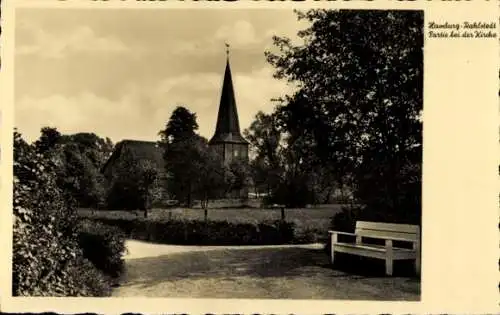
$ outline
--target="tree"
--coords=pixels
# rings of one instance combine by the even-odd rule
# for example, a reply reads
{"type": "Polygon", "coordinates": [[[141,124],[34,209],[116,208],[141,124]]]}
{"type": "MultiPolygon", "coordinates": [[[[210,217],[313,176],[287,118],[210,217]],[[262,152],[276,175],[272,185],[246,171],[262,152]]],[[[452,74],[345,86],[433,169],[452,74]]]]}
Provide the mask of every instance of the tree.
{"type": "Polygon", "coordinates": [[[138,162],[137,168],[134,173],[137,179],[138,191],[139,194],[140,208],[144,210],[144,216],[147,217],[147,213],[148,209],[151,209],[153,201],[158,198],[157,193],[158,192],[157,185],[158,187],[159,172],[157,168],[154,164],[147,160],[142,160],[138,162]]]}
{"type": "Polygon", "coordinates": [[[266,52],[267,60],[276,68],[275,77],[296,83],[299,89],[284,98],[276,112],[280,124],[289,134],[292,141],[300,139],[294,151],[299,155],[311,153],[310,160],[318,167],[330,165],[340,182],[350,177],[354,182],[355,195],[370,211],[387,221],[403,221],[414,222],[420,219],[421,122],[419,118],[422,108],[422,78],[423,14],[418,11],[378,11],[312,10],[305,13],[298,13],[298,18],[310,21],[310,27],[298,33],[305,43],[295,46],[290,39],[275,37],[274,43],[279,53],[266,52]]]}
{"type": "Polygon", "coordinates": [[[113,150],[113,144],[110,139],[106,137],[105,139],[98,136],[94,133],[77,133],[70,135],[64,135],[62,142],[65,143],[73,143],[77,145],[78,151],[85,155],[91,161],[95,168],[101,169],[104,164],[107,160],[111,154],[113,150]]]}
{"type": "Polygon", "coordinates": [[[198,125],[196,121],[196,114],[190,112],[186,107],[179,106],[173,111],[171,116],[169,120],[166,125],[165,129],[159,132],[161,139],[161,143],[166,144],[171,144],[180,141],[184,139],[188,139],[195,136],[198,125]]]}
{"type": "Polygon", "coordinates": [[[109,138],[103,139],[93,133],[78,133],[70,135],[63,135],[58,132],[56,128],[46,127],[41,129],[41,136],[34,144],[37,152],[56,162],[57,183],[63,192],[67,202],[73,202],[80,207],[86,207],[97,208],[103,205],[105,192],[104,183],[104,179],[99,171],[112,151],[112,144],[109,138]]]}
{"type": "Polygon", "coordinates": [[[119,209],[134,210],[139,209],[145,211],[145,216],[147,216],[147,210],[151,209],[152,205],[157,199],[161,197],[159,177],[159,171],[153,162],[146,160],[139,159],[129,150],[123,152],[110,181],[110,186],[107,198],[108,207],[115,209],[119,209]]]}
{"type": "Polygon", "coordinates": [[[222,160],[216,152],[211,148],[207,146],[202,147],[198,146],[196,154],[192,154],[191,157],[190,166],[197,175],[193,184],[193,188],[195,192],[195,197],[200,199],[202,208],[207,210],[209,201],[225,193],[230,185],[229,183],[233,178],[228,167],[224,166],[222,160]]]}
{"type": "Polygon", "coordinates": [[[36,141],[35,140],[35,145],[36,149],[38,152],[43,154],[52,149],[58,144],[59,144],[62,138],[62,136],[60,132],[55,128],[51,127],[43,127],[41,130],[41,134],[40,138],[36,141]]]}
{"type": "Polygon", "coordinates": [[[227,191],[240,191],[245,188],[249,186],[251,179],[250,169],[248,164],[246,160],[234,159],[226,167],[226,178],[225,183],[227,191]]]}
{"type": "Polygon", "coordinates": [[[159,131],[161,138],[160,145],[164,146],[164,156],[166,168],[166,172],[168,175],[167,185],[169,190],[178,201],[191,207],[193,202],[193,194],[196,189],[195,184],[198,175],[199,167],[196,166],[196,161],[199,161],[203,151],[207,149],[208,141],[196,133],[198,126],[196,119],[196,114],[191,112],[184,107],[177,107],[173,112],[164,130],[159,131]]]}
{"type": "Polygon", "coordinates": [[[250,142],[250,146],[253,151],[253,157],[250,162],[250,171],[254,184],[258,189],[264,186],[268,195],[276,189],[281,179],[284,170],[282,155],[284,150],[283,145],[285,134],[279,128],[277,124],[276,115],[269,115],[262,112],[258,112],[254,120],[248,129],[244,130],[245,137],[250,142]]]}

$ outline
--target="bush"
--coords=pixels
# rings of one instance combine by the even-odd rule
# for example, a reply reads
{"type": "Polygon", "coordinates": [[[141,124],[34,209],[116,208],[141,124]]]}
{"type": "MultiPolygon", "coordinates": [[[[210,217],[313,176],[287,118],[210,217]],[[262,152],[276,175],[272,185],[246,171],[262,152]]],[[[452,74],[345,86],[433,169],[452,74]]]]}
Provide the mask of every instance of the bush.
{"type": "Polygon", "coordinates": [[[295,239],[295,243],[304,244],[322,242],[324,241],[326,234],[326,232],[316,228],[308,228],[297,234],[294,238],[295,239]]]}
{"type": "Polygon", "coordinates": [[[381,208],[372,206],[368,207],[356,206],[351,207],[343,207],[341,212],[338,213],[331,219],[330,228],[334,230],[354,233],[356,221],[368,221],[392,223],[409,224],[419,225],[420,221],[419,216],[413,213],[409,214],[403,210],[397,212],[393,211],[385,211],[381,208]]]}
{"type": "Polygon", "coordinates": [[[121,230],[115,227],[107,226],[97,222],[94,222],[87,220],[81,222],[78,240],[80,247],[82,248],[84,257],[88,259],[92,264],[106,275],[117,280],[123,273],[124,269],[124,263],[122,256],[126,249],[125,246],[125,237],[121,230]]]}
{"type": "Polygon", "coordinates": [[[53,156],[36,154],[33,147],[24,142],[19,134],[14,132],[14,186],[13,213],[14,217],[13,234],[13,278],[12,295],[17,296],[106,296],[110,294],[110,287],[101,273],[88,261],[83,257],[83,253],[78,244],[76,230],[77,217],[73,210],[68,206],[62,192],[56,184],[55,165],[56,161],[53,156]]]}
{"type": "Polygon", "coordinates": [[[285,244],[294,242],[294,230],[295,226],[293,222],[276,221],[264,222],[256,224],[246,223],[232,223],[225,221],[177,220],[158,221],[146,220],[140,218],[128,219],[102,219],[91,219],[103,224],[113,226],[119,228],[127,238],[168,244],[189,245],[253,245],[276,244],[285,244]]]}
{"type": "Polygon", "coordinates": [[[359,220],[360,214],[362,207],[342,207],[342,211],[334,215],[330,222],[330,229],[338,231],[353,233],[355,229],[355,225],[357,220],[359,220]]]}

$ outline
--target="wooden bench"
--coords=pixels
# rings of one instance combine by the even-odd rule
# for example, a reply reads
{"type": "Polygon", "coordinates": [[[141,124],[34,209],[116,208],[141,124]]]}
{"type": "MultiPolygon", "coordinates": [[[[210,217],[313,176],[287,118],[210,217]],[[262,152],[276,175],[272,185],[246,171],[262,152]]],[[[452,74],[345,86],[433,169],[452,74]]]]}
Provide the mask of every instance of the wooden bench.
{"type": "Polygon", "coordinates": [[[386,274],[391,276],[393,272],[393,260],[415,260],[415,267],[417,274],[420,274],[420,230],[419,226],[414,225],[356,221],[355,233],[350,233],[335,231],[328,231],[331,235],[331,263],[334,264],[334,256],[335,252],[345,253],[385,260],[386,270],[386,274]],[[385,240],[385,245],[376,245],[363,243],[363,239],[378,239],[385,240]],[[338,235],[349,235],[355,238],[355,242],[350,243],[338,241],[338,235]],[[413,244],[411,248],[401,248],[393,246],[393,241],[408,242],[413,244]]]}

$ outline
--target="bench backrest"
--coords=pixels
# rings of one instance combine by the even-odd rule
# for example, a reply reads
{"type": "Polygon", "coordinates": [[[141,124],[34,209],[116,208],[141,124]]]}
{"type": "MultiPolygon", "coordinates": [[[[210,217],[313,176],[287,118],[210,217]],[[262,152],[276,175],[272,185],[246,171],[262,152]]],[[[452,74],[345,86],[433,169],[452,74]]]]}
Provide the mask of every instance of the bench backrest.
{"type": "Polygon", "coordinates": [[[419,226],[415,225],[402,224],[386,223],[375,222],[361,221],[357,221],[355,231],[356,235],[368,237],[372,236],[377,237],[385,237],[394,238],[407,241],[415,241],[419,242],[420,238],[420,230],[419,226]]]}

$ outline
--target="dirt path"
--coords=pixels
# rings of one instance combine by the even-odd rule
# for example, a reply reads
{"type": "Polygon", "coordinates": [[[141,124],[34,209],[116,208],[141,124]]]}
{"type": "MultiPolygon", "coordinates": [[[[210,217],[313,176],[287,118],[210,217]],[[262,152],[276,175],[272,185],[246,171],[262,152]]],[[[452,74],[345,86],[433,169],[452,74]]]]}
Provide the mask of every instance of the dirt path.
{"type": "Polygon", "coordinates": [[[122,286],[115,290],[113,296],[118,297],[166,297],[189,298],[238,298],[311,299],[418,300],[420,293],[420,282],[409,278],[366,276],[340,271],[332,268],[328,256],[324,253],[322,244],[265,246],[184,246],[153,244],[136,241],[127,241],[126,272],[122,286]]]}
{"type": "Polygon", "coordinates": [[[190,246],[174,245],[156,244],[133,240],[127,240],[126,243],[127,252],[123,259],[127,260],[151,257],[157,257],[171,254],[219,250],[239,250],[262,249],[294,248],[298,248],[321,249],[324,245],[319,243],[315,244],[299,245],[268,245],[246,246],[190,246]]]}

